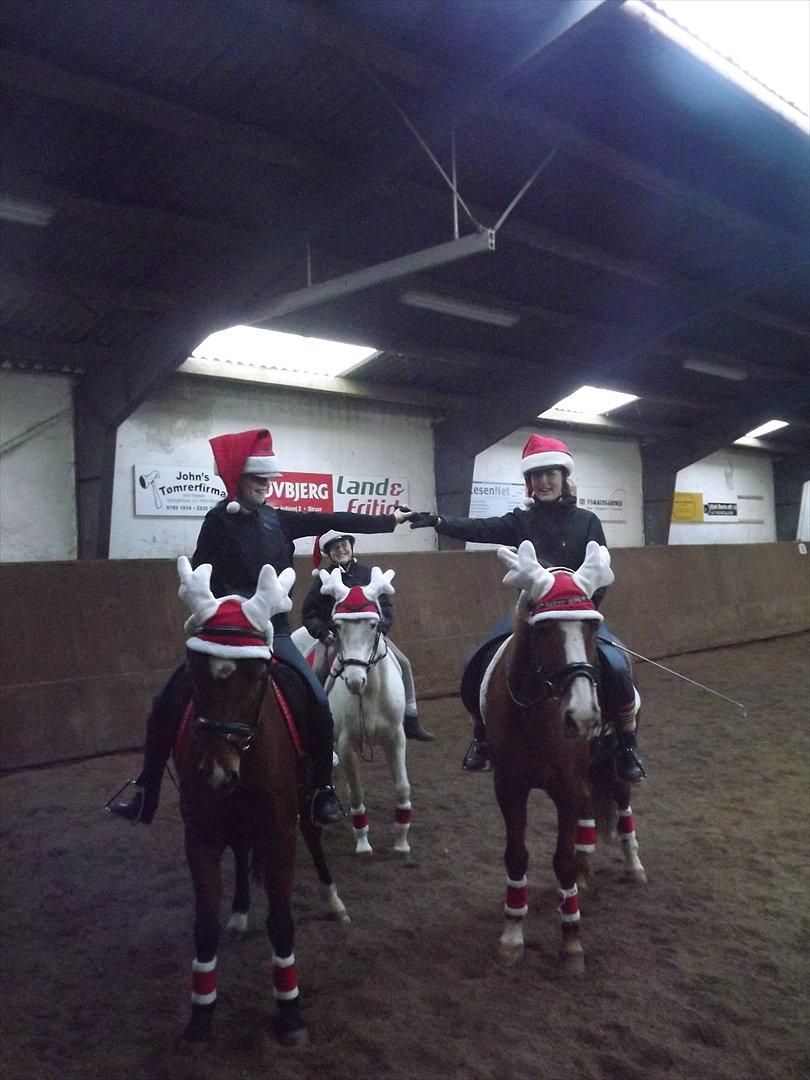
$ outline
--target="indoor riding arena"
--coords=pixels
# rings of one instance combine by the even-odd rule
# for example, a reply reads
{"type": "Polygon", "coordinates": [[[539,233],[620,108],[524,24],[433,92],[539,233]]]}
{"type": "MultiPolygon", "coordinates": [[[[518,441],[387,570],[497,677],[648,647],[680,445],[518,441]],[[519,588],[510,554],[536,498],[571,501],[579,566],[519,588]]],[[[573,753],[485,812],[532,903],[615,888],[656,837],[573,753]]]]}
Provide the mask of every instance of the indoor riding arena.
{"type": "MultiPolygon", "coordinates": [[[[809,1074],[810,890],[810,211],[809,4],[650,0],[7,0],[0,6],[3,170],[0,182],[0,793],[2,1080],[259,1080],[792,1080],[809,1074]],[[324,692],[304,660],[287,708],[263,696],[241,726],[192,708],[150,824],[144,747],[181,662],[208,671],[221,703],[253,670],[262,681],[320,596],[328,595],[337,678],[353,663],[366,673],[356,708],[365,809],[348,795],[351,755],[332,770],[344,816],[321,830],[325,858],[348,918],[338,918],[300,836],[290,904],[295,953],[273,903],[275,840],[266,883],[253,880],[246,932],[227,927],[237,879],[233,852],[222,858],[223,899],[213,927],[201,917],[201,820],[223,821],[259,775],[271,810],[247,822],[263,838],[296,823],[295,786],[285,808],[270,789],[290,744],[262,774],[263,737],[276,721],[305,758],[324,692]],[[597,841],[588,882],[565,890],[552,800],[540,789],[529,794],[526,884],[504,866],[506,835],[491,768],[468,768],[472,751],[498,759],[498,663],[505,665],[503,716],[540,717],[558,702],[553,738],[575,749],[556,769],[558,791],[607,744],[616,776],[632,764],[631,813],[597,841]],[[396,665],[392,736],[405,745],[409,796],[389,773],[373,673],[392,642],[412,665],[396,665]],[[516,632],[482,680],[490,733],[475,729],[460,697],[461,672],[502,619],[516,632]],[[636,703],[613,715],[591,619],[631,659],[636,703]],[[339,635],[341,605],[375,631],[368,658],[346,657],[339,635]],[[591,694],[590,731],[571,730],[575,685],[591,694]],[[776,70],[759,70],[756,43],[768,39],[780,56],[776,70]],[[578,925],[584,964],[561,954],[578,925]],[[515,670],[541,690],[521,701],[515,670]],[[556,633],[565,666],[544,665],[556,633]],[[631,872],[628,821],[644,871],[631,872]],[[373,853],[356,853],[366,823],[373,853]]],[[[330,789],[312,773],[302,813],[330,789]]]]}

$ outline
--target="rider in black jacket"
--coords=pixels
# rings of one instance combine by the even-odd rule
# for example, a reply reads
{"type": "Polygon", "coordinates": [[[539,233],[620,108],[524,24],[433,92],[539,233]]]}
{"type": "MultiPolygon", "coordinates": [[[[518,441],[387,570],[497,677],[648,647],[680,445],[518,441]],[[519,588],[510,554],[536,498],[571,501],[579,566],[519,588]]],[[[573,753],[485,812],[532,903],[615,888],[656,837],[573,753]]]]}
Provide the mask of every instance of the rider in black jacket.
{"type": "MultiPolygon", "coordinates": [[[[331,618],[334,602],[333,597],[323,594],[317,571],[321,555],[326,561],[326,570],[340,569],[344,583],[347,587],[367,585],[371,579],[371,569],[354,558],[354,536],[333,530],[317,538],[313,556],[315,580],[302,606],[302,622],[308,633],[327,647],[334,643],[334,625],[331,618]]],[[[400,666],[406,700],[403,727],[406,738],[424,742],[433,741],[434,736],[422,726],[418,716],[412,668],[409,659],[387,635],[393,622],[393,603],[390,595],[382,594],[378,600],[381,615],[380,630],[386,638],[388,648],[400,666]]],[[[329,669],[324,649],[323,660],[312,667],[324,683],[329,669]]]]}
{"type": "MultiPolygon", "coordinates": [[[[280,473],[268,430],[256,430],[210,439],[218,471],[226,486],[228,497],[209,511],[204,520],[191,566],[212,564],[211,589],[214,596],[254,596],[261,567],[269,562],[278,573],[292,565],[295,539],[318,534],[330,528],[378,533],[392,532],[403,513],[398,510],[395,515],[367,515],[348,513],[293,512],[266,505],[270,477],[280,473]]],[[[273,617],[273,655],[297,671],[307,686],[309,707],[303,732],[305,747],[312,763],[313,817],[321,824],[334,824],[342,815],[331,782],[333,725],[326,695],[291,639],[287,613],[273,617]]],[[[143,771],[135,782],[135,796],[107,805],[110,812],[131,820],[150,823],[156,813],[164,768],[170,754],[180,717],[192,693],[184,661],[155,698],[148,721],[143,771]]]]}
{"type": "MultiPolygon", "coordinates": [[[[588,541],[606,544],[601,522],[592,512],[578,508],[567,481],[573,469],[573,459],[562,441],[532,435],[524,448],[522,467],[528,495],[525,508],[517,508],[504,516],[478,519],[442,517],[428,513],[405,514],[412,528],[433,527],[439,534],[470,542],[497,544],[516,547],[527,538],[534,543],[540,559],[548,566],[562,566],[575,570],[584,562],[588,541]]],[[[626,654],[610,643],[616,639],[602,622],[597,635],[597,643],[603,708],[614,726],[618,740],[617,771],[620,778],[636,783],[646,775],[636,748],[636,719],[638,700],[626,654]]],[[[473,717],[473,738],[463,763],[464,768],[476,772],[487,767],[485,731],[478,701],[478,691],[483,673],[481,666],[488,646],[512,632],[511,614],[497,626],[468,661],[462,677],[461,697],[473,717]]],[[[598,608],[605,589],[597,591],[593,599],[598,608]]]]}

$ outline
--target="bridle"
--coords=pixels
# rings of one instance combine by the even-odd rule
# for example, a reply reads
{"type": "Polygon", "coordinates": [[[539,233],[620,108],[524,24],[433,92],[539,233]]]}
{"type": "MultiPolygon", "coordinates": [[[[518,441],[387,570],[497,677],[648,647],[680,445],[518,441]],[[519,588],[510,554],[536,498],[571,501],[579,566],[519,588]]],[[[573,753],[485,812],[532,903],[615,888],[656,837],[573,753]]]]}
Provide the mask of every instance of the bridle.
{"type": "MultiPolygon", "coordinates": [[[[201,732],[221,739],[229,744],[241,754],[248,750],[259,731],[263,705],[270,678],[265,664],[261,693],[259,697],[253,723],[237,722],[228,723],[200,715],[195,719],[195,729],[201,732]]],[[[268,645],[268,635],[266,631],[220,626],[207,625],[194,630],[195,635],[201,633],[229,636],[237,636],[241,638],[253,638],[265,645],[268,645]]]]}
{"type": "Polygon", "coordinates": [[[332,679],[343,678],[345,669],[350,666],[359,666],[367,671],[378,663],[388,655],[387,641],[384,651],[377,655],[378,647],[383,634],[378,620],[371,650],[367,659],[344,657],[340,635],[336,633],[337,654],[335,664],[330,672],[332,679]]]}
{"type": "Polygon", "coordinates": [[[510,683],[510,661],[506,659],[506,684],[509,695],[514,704],[524,709],[536,706],[554,697],[561,697],[576,678],[585,677],[593,687],[598,687],[595,666],[587,662],[576,662],[565,665],[550,672],[545,672],[541,665],[531,672],[531,676],[540,679],[540,688],[537,696],[529,700],[520,700],[510,683]]]}

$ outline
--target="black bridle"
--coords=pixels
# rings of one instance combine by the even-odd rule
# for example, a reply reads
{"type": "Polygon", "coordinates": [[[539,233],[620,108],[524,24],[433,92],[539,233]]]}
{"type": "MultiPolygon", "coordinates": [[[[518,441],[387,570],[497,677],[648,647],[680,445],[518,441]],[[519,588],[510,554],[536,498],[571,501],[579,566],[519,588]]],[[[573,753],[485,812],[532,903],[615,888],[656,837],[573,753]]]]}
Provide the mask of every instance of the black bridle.
{"type": "MultiPolygon", "coordinates": [[[[270,678],[265,666],[265,675],[254,718],[253,723],[237,722],[228,723],[200,715],[195,719],[195,729],[201,732],[221,739],[236,749],[240,754],[246,752],[259,732],[262,708],[270,678]]],[[[206,626],[195,629],[194,634],[204,632],[227,636],[238,636],[244,638],[253,638],[267,646],[269,636],[265,631],[221,626],[206,626]]],[[[230,659],[224,656],[219,659],[230,659]]]]}
{"type": "Polygon", "coordinates": [[[540,688],[536,697],[527,701],[520,700],[513,689],[510,680],[510,665],[507,659],[506,666],[506,686],[511,699],[517,706],[524,709],[536,706],[553,697],[561,697],[568,689],[573,680],[579,677],[586,677],[593,687],[597,686],[596,670],[592,664],[585,662],[572,663],[548,673],[543,671],[542,667],[536,668],[531,674],[536,678],[540,678],[540,688]]]}
{"type": "Polygon", "coordinates": [[[358,666],[363,668],[367,671],[378,663],[388,654],[387,643],[384,651],[377,655],[377,650],[383,634],[378,620],[372,647],[368,659],[350,658],[344,657],[339,633],[336,633],[337,656],[336,661],[339,666],[330,672],[331,677],[335,679],[344,677],[343,673],[348,666],[358,666]]]}

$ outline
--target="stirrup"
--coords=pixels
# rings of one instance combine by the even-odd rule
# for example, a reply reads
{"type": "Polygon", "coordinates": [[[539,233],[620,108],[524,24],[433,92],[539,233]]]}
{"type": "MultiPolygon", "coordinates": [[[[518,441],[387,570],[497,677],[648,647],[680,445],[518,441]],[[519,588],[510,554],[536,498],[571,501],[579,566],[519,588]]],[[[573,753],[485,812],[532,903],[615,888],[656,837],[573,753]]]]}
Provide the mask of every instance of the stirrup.
{"type": "Polygon", "coordinates": [[[465,754],[462,763],[462,768],[466,771],[487,771],[490,767],[486,744],[484,741],[473,737],[465,754]]]}
{"type": "Polygon", "coordinates": [[[113,804],[126,789],[131,786],[135,787],[139,787],[136,779],[130,777],[108,800],[104,806],[104,811],[111,812],[111,808],[113,804]]]}

